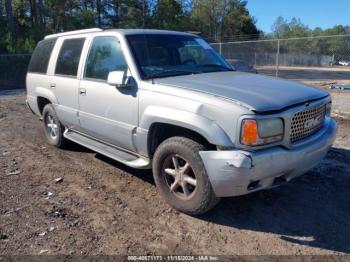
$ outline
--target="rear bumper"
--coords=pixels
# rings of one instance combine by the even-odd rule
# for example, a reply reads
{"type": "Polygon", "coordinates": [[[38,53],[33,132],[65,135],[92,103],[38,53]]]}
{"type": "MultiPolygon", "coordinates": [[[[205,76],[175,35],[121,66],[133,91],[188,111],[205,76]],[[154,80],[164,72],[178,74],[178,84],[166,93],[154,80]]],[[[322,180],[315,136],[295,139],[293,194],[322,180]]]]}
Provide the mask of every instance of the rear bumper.
{"type": "Polygon", "coordinates": [[[305,173],[319,163],[325,156],[335,140],[336,130],[336,124],[334,120],[328,119],[321,131],[321,135],[315,140],[309,139],[313,141],[291,149],[277,147],[251,152],[239,150],[225,151],[201,151],[200,154],[204,164],[215,194],[219,197],[235,196],[247,194],[252,192],[277,186],[305,173]]]}

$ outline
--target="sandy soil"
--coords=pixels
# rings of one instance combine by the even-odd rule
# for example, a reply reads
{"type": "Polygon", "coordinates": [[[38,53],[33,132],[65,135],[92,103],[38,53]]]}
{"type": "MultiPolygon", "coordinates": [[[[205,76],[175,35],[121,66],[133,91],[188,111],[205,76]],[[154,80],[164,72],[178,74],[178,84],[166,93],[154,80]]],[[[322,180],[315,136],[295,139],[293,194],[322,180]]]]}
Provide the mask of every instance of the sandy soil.
{"type": "Polygon", "coordinates": [[[321,164],[311,171],[287,185],[282,187],[245,196],[225,199],[211,212],[201,217],[195,218],[173,211],[158,195],[150,172],[131,169],[92,152],[79,146],[73,146],[68,150],[59,150],[47,145],[42,130],[41,123],[25,107],[23,94],[0,96],[0,254],[94,254],[279,254],[317,254],[350,253],[350,121],[338,118],[339,130],[335,145],[321,164]],[[56,178],[63,178],[61,182],[55,182],[56,178]]]}

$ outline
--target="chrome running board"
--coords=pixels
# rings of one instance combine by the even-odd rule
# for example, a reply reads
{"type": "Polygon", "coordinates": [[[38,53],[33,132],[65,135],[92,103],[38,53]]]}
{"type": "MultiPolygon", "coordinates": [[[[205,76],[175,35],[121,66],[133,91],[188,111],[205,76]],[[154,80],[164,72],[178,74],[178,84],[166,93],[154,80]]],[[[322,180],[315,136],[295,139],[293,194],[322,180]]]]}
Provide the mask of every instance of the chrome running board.
{"type": "Polygon", "coordinates": [[[133,168],[145,169],[150,168],[150,159],[142,157],[138,155],[114,146],[108,144],[90,137],[86,135],[82,134],[70,129],[65,129],[67,130],[63,134],[65,138],[92,150],[124,164],[133,168]]]}

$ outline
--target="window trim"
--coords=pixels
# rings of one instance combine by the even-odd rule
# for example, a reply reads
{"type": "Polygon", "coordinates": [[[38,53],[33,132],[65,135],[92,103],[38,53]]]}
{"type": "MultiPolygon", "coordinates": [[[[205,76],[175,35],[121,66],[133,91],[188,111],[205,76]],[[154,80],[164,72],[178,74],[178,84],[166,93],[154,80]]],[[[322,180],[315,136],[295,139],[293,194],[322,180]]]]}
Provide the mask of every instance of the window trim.
{"type": "Polygon", "coordinates": [[[77,79],[77,77],[73,75],[70,75],[58,74],[53,75],[56,77],[62,77],[66,78],[77,79]]]}
{"type": "Polygon", "coordinates": [[[57,54],[54,68],[53,69],[53,75],[59,77],[67,77],[73,79],[79,79],[79,65],[83,56],[84,47],[86,43],[87,39],[88,38],[84,36],[80,36],[78,37],[68,38],[62,39],[62,41],[60,44],[57,54]],[[77,70],[77,74],[75,75],[68,75],[56,73],[57,66],[60,54],[65,41],[73,40],[77,40],[75,39],[84,39],[84,41],[81,49],[81,53],[79,59],[77,70]]]}
{"type": "Polygon", "coordinates": [[[85,75],[87,67],[87,63],[91,52],[94,41],[96,38],[107,37],[111,38],[115,38],[120,45],[120,48],[123,54],[125,62],[126,62],[127,70],[129,73],[130,69],[130,68],[124,53],[124,51],[122,47],[122,44],[118,36],[112,35],[95,35],[97,36],[93,36],[90,40],[89,48],[87,54],[86,54],[82,72],[81,80],[94,82],[103,83],[107,83],[107,80],[96,78],[86,77],[85,75]]]}

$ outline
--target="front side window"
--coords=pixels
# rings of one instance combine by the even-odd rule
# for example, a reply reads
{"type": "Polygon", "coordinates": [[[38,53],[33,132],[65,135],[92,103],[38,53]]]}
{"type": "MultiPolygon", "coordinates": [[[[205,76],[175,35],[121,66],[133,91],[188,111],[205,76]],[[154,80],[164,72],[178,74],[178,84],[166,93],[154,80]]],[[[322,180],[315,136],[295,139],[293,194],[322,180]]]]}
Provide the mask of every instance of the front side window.
{"type": "Polygon", "coordinates": [[[77,38],[73,39],[69,39],[65,40],[64,41],[60,50],[56,65],[55,74],[59,75],[76,76],[77,76],[78,68],[82,50],[85,40],[85,38],[77,38]]]}
{"type": "Polygon", "coordinates": [[[101,80],[107,80],[108,74],[113,71],[126,71],[128,67],[122,51],[120,43],[115,37],[109,36],[101,36],[94,39],[87,59],[85,72],[84,76],[85,78],[101,80]]]}
{"type": "Polygon", "coordinates": [[[127,36],[128,41],[137,64],[143,78],[146,79],[160,77],[167,77],[179,75],[227,71],[232,71],[232,67],[210,47],[210,45],[201,38],[196,36],[187,35],[161,34],[141,34],[139,35],[131,35],[127,36]]]}

